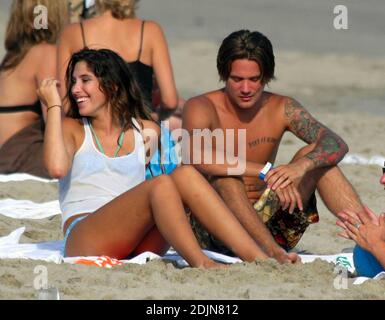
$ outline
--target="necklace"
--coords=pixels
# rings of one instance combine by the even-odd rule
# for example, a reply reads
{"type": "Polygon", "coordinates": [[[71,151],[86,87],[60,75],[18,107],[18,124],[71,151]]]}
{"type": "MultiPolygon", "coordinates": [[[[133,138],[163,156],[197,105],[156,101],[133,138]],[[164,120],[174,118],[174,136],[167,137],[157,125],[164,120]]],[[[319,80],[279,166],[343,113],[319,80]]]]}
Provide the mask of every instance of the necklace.
{"type": "MultiPolygon", "coordinates": [[[[92,133],[94,137],[98,148],[101,153],[106,154],[96,133],[92,126],[91,122],[89,122],[89,125],[92,133]]],[[[122,146],[124,138],[124,132],[122,129],[122,133],[121,131],[118,141],[118,145],[113,157],[116,157],[122,146]]]]}

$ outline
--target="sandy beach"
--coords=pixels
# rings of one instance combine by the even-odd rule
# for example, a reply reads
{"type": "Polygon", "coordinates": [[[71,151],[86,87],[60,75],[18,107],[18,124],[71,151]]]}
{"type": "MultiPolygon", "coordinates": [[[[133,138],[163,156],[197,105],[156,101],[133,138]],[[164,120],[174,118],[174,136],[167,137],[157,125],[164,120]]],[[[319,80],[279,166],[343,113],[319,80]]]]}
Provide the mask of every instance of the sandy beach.
{"type": "MultiPolygon", "coordinates": [[[[162,0],[142,0],[139,4],[138,16],[156,20],[163,26],[170,45],[170,51],[179,92],[185,98],[221,87],[216,71],[216,56],[220,40],[230,32],[244,27],[262,31],[269,36],[275,49],[277,79],[270,84],[267,90],[294,97],[304,105],[318,119],[344,138],[349,146],[351,154],[360,154],[367,158],[377,155],[385,156],[383,137],[385,125],[385,42],[383,17],[385,9],[382,1],[372,1],[368,9],[355,2],[347,3],[350,17],[348,30],[334,30],[333,25],[333,1],[327,1],[310,6],[307,1],[293,0],[280,7],[278,1],[248,1],[212,0],[208,1],[162,0]]],[[[203,270],[188,268],[181,269],[166,261],[152,261],[143,266],[130,264],[107,269],[85,266],[16,259],[0,259],[0,299],[36,299],[37,293],[33,286],[35,265],[45,265],[48,269],[49,284],[58,288],[62,299],[385,299],[385,281],[370,280],[361,285],[354,285],[349,277],[348,288],[339,290],[334,287],[334,265],[320,260],[310,264],[280,265],[274,261],[235,264],[224,270],[203,270]]],[[[338,228],[335,224],[336,219],[328,210],[318,195],[319,223],[310,226],[295,250],[315,254],[335,254],[353,247],[353,243],[337,237],[338,228]]],[[[363,202],[378,213],[385,210],[385,190],[378,182],[382,168],[376,165],[356,165],[342,164],[341,168],[361,197],[363,202]]],[[[27,226],[21,242],[28,243],[62,239],[60,216],[38,220],[17,220],[0,215],[0,237],[7,235],[18,227],[27,226]]],[[[57,184],[32,181],[0,183],[0,198],[27,199],[42,203],[57,199],[57,184]]],[[[286,134],[279,150],[277,164],[288,162],[303,143],[291,134],[286,134]]],[[[1,3],[3,18],[9,1],[1,3]]]]}

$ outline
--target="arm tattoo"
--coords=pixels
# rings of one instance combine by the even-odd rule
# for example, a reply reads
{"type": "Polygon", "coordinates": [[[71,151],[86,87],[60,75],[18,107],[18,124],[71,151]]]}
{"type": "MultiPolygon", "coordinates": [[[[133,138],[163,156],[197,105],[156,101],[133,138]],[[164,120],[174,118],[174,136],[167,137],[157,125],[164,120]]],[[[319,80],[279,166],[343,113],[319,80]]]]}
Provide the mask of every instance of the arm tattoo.
{"type": "Polygon", "coordinates": [[[298,102],[292,99],[287,99],[285,106],[285,115],[288,119],[289,123],[289,130],[299,138],[309,144],[315,143],[315,149],[306,155],[306,157],[314,162],[317,167],[323,167],[337,164],[344,156],[348,152],[348,147],[341,137],[336,134],[313,118],[308,111],[303,108],[298,102]]]}

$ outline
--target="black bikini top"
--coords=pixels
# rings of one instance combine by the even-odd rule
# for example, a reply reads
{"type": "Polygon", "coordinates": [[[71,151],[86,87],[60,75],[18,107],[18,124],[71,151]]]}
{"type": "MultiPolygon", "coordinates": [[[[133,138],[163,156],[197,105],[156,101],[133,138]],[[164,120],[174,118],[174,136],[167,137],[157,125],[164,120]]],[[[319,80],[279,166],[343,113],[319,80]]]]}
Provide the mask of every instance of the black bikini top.
{"type": "MultiPolygon", "coordinates": [[[[144,28],[145,21],[143,19],[141,27],[140,44],[138,55],[136,60],[131,62],[126,62],[128,66],[133,73],[143,94],[143,98],[151,105],[152,98],[153,80],[153,70],[152,66],[150,66],[141,62],[140,59],[142,51],[143,38],[144,28]]],[[[85,35],[84,31],[84,27],[82,22],[80,22],[81,31],[83,43],[84,47],[86,47],[85,35]]]]}
{"type": "Polygon", "coordinates": [[[31,111],[37,113],[38,115],[42,115],[41,105],[39,100],[37,100],[34,104],[28,105],[8,106],[0,106],[0,113],[11,113],[27,111],[31,111]]]}

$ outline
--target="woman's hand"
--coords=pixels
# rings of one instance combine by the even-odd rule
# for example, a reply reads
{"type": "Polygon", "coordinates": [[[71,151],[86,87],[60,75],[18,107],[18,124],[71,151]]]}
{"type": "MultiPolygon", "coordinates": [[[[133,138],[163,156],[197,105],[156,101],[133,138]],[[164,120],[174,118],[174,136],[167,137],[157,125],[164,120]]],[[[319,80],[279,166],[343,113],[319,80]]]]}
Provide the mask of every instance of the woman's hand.
{"type": "Polygon", "coordinates": [[[62,105],[62,102],[59,93],[58,89],[59,83],[56,79],[50,78],[42,80],[42,81],[39,88],[37,90],[37,94],[39,97],[42,103],[48,107],[55,105],[62,105]]]}
{"type": "Polygon", "coordinates": [[[350,210],[346,210],[337,214],[340,219],[336,224],[345,230],[339,234],[343,238],[351,239],[356,242],[359,246],[372,253],[377,245],[385,243],[385,214],[381,214],[380,216],[376,216],[368,207],[364,207],[366,212],[357,213],[350,210]]]}

